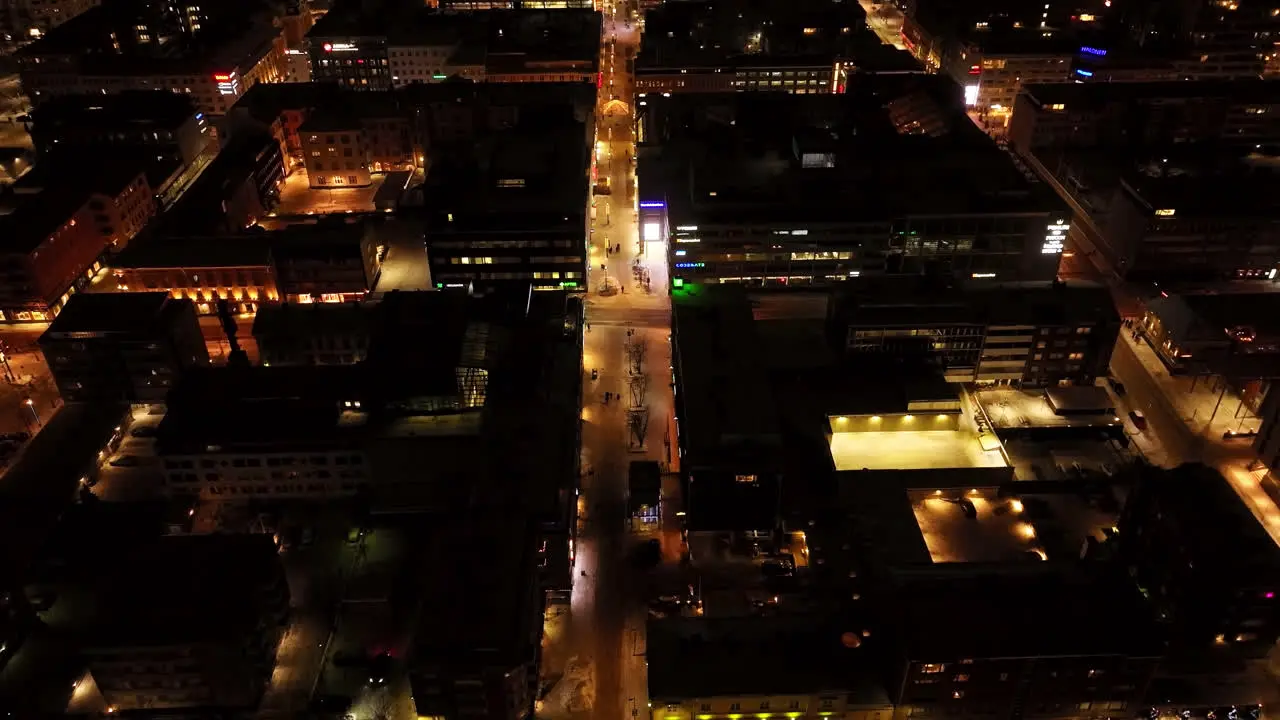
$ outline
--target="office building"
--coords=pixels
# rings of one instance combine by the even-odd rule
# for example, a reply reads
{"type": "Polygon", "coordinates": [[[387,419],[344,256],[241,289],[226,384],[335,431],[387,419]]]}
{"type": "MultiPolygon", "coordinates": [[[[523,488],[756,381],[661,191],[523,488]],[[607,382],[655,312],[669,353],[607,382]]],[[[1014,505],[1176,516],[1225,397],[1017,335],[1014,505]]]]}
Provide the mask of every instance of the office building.
{"type": "Polygon", "coordinates": [[[774,2],[745,7],[711,0],[667,4],[645,15],[646,42],[634,60],[636,93],[785,91],[797,94],[843,93],[851,73],[922,73],[922,67],[906,53],[881,43],[866,26],[857,8],[821,10],[774,2]]]}
{"type": "Polygon", "coordinates": [[[1280,566],[1280,549],[1230,484],[1213,469],[1200,465],[1185,465],[1170,471],[1145,469],[1127,502],[1119,524],[1120,553],[1135,582],[1142,588],[1168,626],[1171,656],[1206,665],[1230,665],[1229,659],[1264,658],[1280,635],[1279,597],[1276,588],[1280,566]]]}
{"type": "Polygon", "coordinates": [[[51,321],[72,295],[86,287],[101,268],[104,253],[123,248],[155,212],[155,203],[147,178],[139,164],[128,159],[100,157],[89,166],[51,161],[26,174],[10,197],[13,204],[0,218],[0,236],[4,236],[2,286],[0,290],[0,320],[6,322],[51,321]]]}
{"type": "Polygon", "coordinates": [[[168,392],[188,369],[207,364],[208,355],[193,304],[189,301],[174,299],[161,292],[80,294],[71,299],[40,339],[39,344],[62,397],[69,402],[100,401],[152,403],[163,402],[168,392]]]}
{"type": "Polygon", "coordinates": [[[284,302],[359,302],[376,286],[386,249],[373,223],[336,223],[319,228],[312,226],[291,226],[272,234],[272,258],[279,292],[284,302]]]}
{"type": "Polygon", "coordinates": [[[211,129],[203,114],[197,111],[190,97],[158,90],[148,91],[127,91],[111,95],[93,94],[66,95],[51,99],[32,109],[29,127],[37,152],[47,154],[54,150],[74,149],[80,153],[100,151],[104,147],[121,147],[140,151],[139,155],[155,155],[158,160],[176,161],[185,167],[194,163],[198,157],[209,150],[211,129]]]}
{"type": "Polygon", "coordinates": [[[1204,142],[1248,151],[1275,147],[1280,141],[1280,80],[1257,80],[1025,85],[1016,100],[1008,134],[1009,141],[1022,152],[1050,151],[1061,146],[1125,150],[1141,146],[1157,148],[1180,143],[1204,142]]]}
{"type": "Polygon", "coordinates": [[[739,715],[767,715],[794,718],[834,718],[840,720],[891,720],[895,715],[871,648],[862,646],[861,627],[844,625],[832,618],[774,616],[769,618],[669,618],[649,620],[646,631],[649,709],[640,711],[653,720],[708,718],[721,719],[739,715]]]}
{"type": "MultiPolygon", "coordinates": [[[[1185,151],[1155,150],[1140,154],[1118,177],[1101,172],[1092,174],[1091,191],[1104,195],[1112,188],[1097,250],[1120,275],[1135,280],[1174,281],[1210,281],[1273,278],[1280,265],[1280,250],[1275,239],[1278,228],[1270,199],[1280,186],[1280,176],[1270,170],[1267,158],[1246,157],[1235,159],[1207,148],[1191,148],[1185,151]]],[[[1086,157],[1075,165],[1083,174],[1116,166],[1086,157]]]]}
{"type": "Polygon", "coordinates": [[[341,107],[313,108],[305,121],[298,129],[304,162],[311,188],[368,186],[371,182],[370,174],[414,169],[418,164],[414,161],[418,156],[411,141],[408,113],[401,109],[390,94],[370,92],[350,101],[354,104],[341,107]]]}
{"type": "Polygon", "coordinates": [[[642,240],[667,244],[673,283],[740,283],[771,286],[820,285],[872,274],[939,274],[1005,281],[1054,279],[1071,217],[1059,200],[1005,151],[997,147],[964,115],[955,85],[937,76],[862,76],[840,97],[751,94],[650,97],[640,111],[639,205],[642,240]]]}
{"type": "Polygon", "coordinates": [[[1257,77],[1275,73],[1276,63],[1274,35],[1280,28],[1280,18],[1269,5],[1257,2],[1203,3],[1186,0],[1168,2],[1139,1],[1117,5],[1119,25],[1138,41],[1151,39],[1186,48],[1184,57],[1176,64],[1180,77],[1190,79],[1210,79],[1225,80],[1257,77]]]}
{"type": "Polygon", "coordinates": [[[16,53],[23,89],[36,107],[51,97],[68,94],[104,94],[129,90],[162,90],[189,95],[198,111],[212,118],[222,116],[244,91],[259,81],[276,82],[284,78],[283,47],[270,8],[256,0],[243,0],[186,6],[190,12],[167,12],[146,0],[109,0],[54,28],[16,53]]]}
{"type": "Polygon", "coordinates": [[[538,533],[520,510],[494,510],[489,517],[473,517],[469,523],[455,521],[449,525],[457,529],[433,547],[431,567],[454,579],[451,592],[424,592],[418,605],[408,672],[415,709],[419,716],[457,717],[464,715],[491,720],[519,720],[532,716],[539,685],[540,645],[545,599],[539,579],[538,533]],[[470,552],[465,557],[456,551],[453,538],[462,538],[470,552]]]}
{"type": "Polygon", "coordinates": [[[529,9],[499,10],[475,14],[450,12],[421,6],[368,12],[355,3],[327,14],[310,31],[308,39],[313,81],[333,81],[356,90],[381,90],[416,83],[439,82],[454,76],[478,81],[499,82],[596,82],[598,78],[602,17],[592,10],[570,9],[551,11],[529,9]]]}
{"type": "Polygon", "coordinates": [[[561,84],[553,87],[567,91],[554,103],[506,108],[501,127],[491,120],[475,121],[474,111],[462,113],[461,123],[450,119],[444,107],[432,106],[428,121],[442,141],[431,146],[428,159],[431,169],[424,187],[427,247],[431,263],[431,275],[438,288],[488,287],[585,288],[589,185],[593,160],[592,131],[594,124],[590,110],[584,111],[580,94],[561,84]],[[489,125],[485,143],[472,142],[489,125]]]}
{"type": "Polygon", "coordinates": [[[90,599],[92,605],[79,641],[95,684],[110,707],[119,712],[221,708],[255,709],[272,675],[277,646],[282,635],[289,604],[289,592],[277,548],[269,535],[213,535],[165,537],[118,558],[101,558],[111,569],[100,573],[90,599]]]}
{"type": "Polygon", "coordinates": [[[924,279],[880,278],[852,280],[842,287],[840,297],[833,302],[828,320],[832,343],[854,356],[889,357],[936,365],[947,381],[1032,387],[1091,386],[1108,372],[1111,353],[1121,326],[1107,287],[1085,283],[1048,283],[961,287],[924,279]]]}

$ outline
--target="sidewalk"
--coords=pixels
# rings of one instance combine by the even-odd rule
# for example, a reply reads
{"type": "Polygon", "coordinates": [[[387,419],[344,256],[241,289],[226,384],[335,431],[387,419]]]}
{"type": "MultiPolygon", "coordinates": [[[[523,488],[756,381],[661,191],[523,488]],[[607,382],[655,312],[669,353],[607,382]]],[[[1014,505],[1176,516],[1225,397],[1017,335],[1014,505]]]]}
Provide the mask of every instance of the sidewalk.
{"type": "Polygon", "coordinates": [[[1220,378],[1195,378],[1170,375],[1168,369],[1147,342],[1140,337],[1136,339],[1128,328],[1122,328],[1121,339],[1129,345],[1146,370],[1157,383],[1188,428],[1211,445],[1222,446],[1237,455],[1239,447],[1251,445],[1245,440],[1223,441],[1223,435],[1227,432],[1257,431],[1258,419],[1243,403],[1243,398],[1232,388],[1226,387],[1220,378]]]}

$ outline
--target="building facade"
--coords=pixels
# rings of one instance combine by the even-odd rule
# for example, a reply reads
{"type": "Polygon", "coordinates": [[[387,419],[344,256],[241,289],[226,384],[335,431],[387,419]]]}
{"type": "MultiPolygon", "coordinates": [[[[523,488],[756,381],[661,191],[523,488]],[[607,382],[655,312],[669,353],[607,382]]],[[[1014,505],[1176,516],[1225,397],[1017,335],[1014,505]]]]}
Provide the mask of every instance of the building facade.
{"type": "Polygon", "coordinates": [[[82,294],[74,297],[41,337],[39,343],[61,395],[68,402],[102,401],[155,403],[164,401],[166,395],[187,369],[208,363],[207,351],[193,304],[189,301],[173,299],[162,293],[82,294]]]}

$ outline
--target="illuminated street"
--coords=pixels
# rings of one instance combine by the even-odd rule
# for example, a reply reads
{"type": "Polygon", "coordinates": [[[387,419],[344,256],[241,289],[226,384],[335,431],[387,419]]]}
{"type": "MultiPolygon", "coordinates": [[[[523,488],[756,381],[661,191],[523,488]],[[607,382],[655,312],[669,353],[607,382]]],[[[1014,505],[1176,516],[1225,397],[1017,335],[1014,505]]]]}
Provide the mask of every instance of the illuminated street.
{"type": "Polygon", "coordinates": [[[640,248],[635,194],[632,79],[627,71],[627,51],[637,49],[639,37],[635,24],[625,20],[630,5],[605,6],[606,17],[600,100],[597,110],[597,160],[600,180],[608,183],[610,193],[594,195],[584,350],[583,515],[570,614],[554,621],[557,649],[567,678],[559,684],[577,689],[558,688],[548,695],[539,716],[617,718],[647,716],[643,629],[647,617],[642,590],[626,557],[640,539],[629,531],[625,517],[627,469],[632,460],[651,459],[666,463],[672,411],[670,380],[670,308],[667,287],[665,244],[657,241],[640,248]],[[627,449],[635,444],[626,406],[634,385],[627,380],[628,359],[643,351],[648,415],[642,448],[627,449]],[[627,350],[628,342],[645,350],[627,350]]]}

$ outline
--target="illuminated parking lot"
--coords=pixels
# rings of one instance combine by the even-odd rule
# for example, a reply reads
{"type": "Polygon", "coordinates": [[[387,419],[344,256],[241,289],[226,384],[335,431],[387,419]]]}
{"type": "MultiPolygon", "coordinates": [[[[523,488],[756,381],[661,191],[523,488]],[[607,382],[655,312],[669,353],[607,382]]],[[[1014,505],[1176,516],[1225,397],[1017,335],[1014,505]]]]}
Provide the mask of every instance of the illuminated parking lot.
{"type": "Polygon", "coordinates": [[[979,468],[1008,466],[998,445],[990,450],[983,450],[984,444],[976,431],[961,429],[944,431],[851,432],[835,432],[831,440],[831,454],[837,470],[938,469],[972,467],[979,468]]]}

